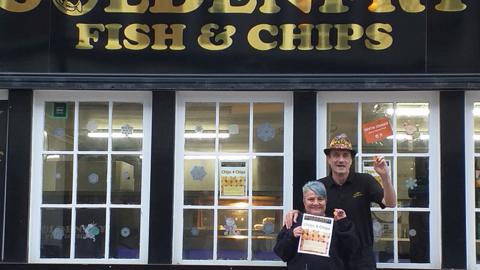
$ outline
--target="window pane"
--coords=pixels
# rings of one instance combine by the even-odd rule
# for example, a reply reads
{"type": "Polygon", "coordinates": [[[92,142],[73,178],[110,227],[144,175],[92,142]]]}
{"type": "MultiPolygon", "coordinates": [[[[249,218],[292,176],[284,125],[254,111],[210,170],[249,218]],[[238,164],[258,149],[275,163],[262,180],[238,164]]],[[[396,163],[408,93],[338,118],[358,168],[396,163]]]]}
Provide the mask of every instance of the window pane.
{"type": "Polygon", "coordinates": [[[429,213],[421,212],[398,212],[399,218],[398,229],[399,247],[399,262],[424,263],[429,263],[430,261],[429,255],[430,251],[429,244],[429,213]]]}
{"type": "Polygon", "coordinates": [[[480,157],[476,157],[475,160],[475,206],[476,208],[480,208],[480,157]]]}
{"type": "Polygon", "coordinates": [[[473,117],[474,119],[474,137],[475,149],[475,153],[480,153],[480,103],[474,103],[473,117]]]}
{"type": "Polygon", "coordinates": [[[279,210],[253,210],[253,216],[252,220],[253,224],[252,233],[253,237],[252,242],[252,260],[281,260],[273,251],[276,241],[276,237],[278,233],[282,228],[283,216],[282,218],[283,211],[279,210]]]}
{"type": "Polygon", "coordinates": [[[142,151],[143,133],[143,104],[131,103],[113,103],[112,128],[112,147],[113,151],[142,151]]]}
{"type": "Polygon", "coordinates": [[[397,193],[399,207],[429,207],[429,177],[428,173],[429,161],[428,157],[398,157],[398,184],[396,189],[397,193]]]}
{"type": "Polygon", "coordinates": [[[347,135],[351,142],[354,149],[358,149],[357,133],[358,127],[358,105],[355,103],[328,103],[327,106],[327,132],[328,136],[326,144],[328,146],[331,139],[337,135],[344,133],[347,135]]]}
{"type": "Polygon", "coordinates": [[[283,205],[283,181],[284,177],[283,168],[283,157],[258,157],[253,160],[253,205],[264,206],[283,205]]]}
{"type": "Polygon", "coordinates": [[[409,153],[413,152],[420,153],[424,153],[428,152],[429,130],[428,124],[429,122],[429,103],[398,103],[397,108],[395,112],[397,117],[397,144],[398,152],[403,153],[409,153]]]}
{"type": "Polygon", "coordinates": [[[75,258],[105,258],[105,209],[77,209],[76,222],[76,229],[75,258]]]}
{"type": "Polygon", "coordinates": [[[186,103],[185,114],[185,152],[211,152],[215,151],[216,125],[216,107],[215,103],[186,103]]]}
{"type": "Polygon", "coordinates": [[[106,203],[106,197],[107,155],[78,155],[78,177],[77,182],[78,184],[77,203],[106,203]]]}
{"type": "Polygon", "coordinates": [[[284,105],[281,103],[255,103],[253,110],[254,131],[253,136],[253,152],[283,152],[284,148],[283,144],[284,138],[284,105]]]}
{"type": "Polygon", "coordinates": [[[42,198],[44,203],[46,204],[50,203],[67,204],[71,203],[72,199],[72,187],[73,165],[72,155],[43,155],[43,194],[42,198]]]}
{"type": "Polygon", "coordinates": [[[213,205],[214,201],[215,169],[215,159],[184,159],[184,205],[213,205]]]}
{"type": "Polygon", "coordinates": [[[73,151],[74,129],[74,112],[75,106],[73,102],[47,102],[45,105],[45,113],[44,142],[44,150],[51,151],[73,151]]]}
{"type": "Polygon", "coordinates": [[[480,262],[480,213],[476,213],[476,225],[475,229],[476,235],[476,259],[478,265],[480,262]]]}
{"type": "Polygon", "coordinates": [[[111,209],[110,225],[110,244],[109,248],[110,252],[109,258],[127,258],[131,259],[135,258],[139,258],[140,230],[140,209],[111,209]]]}
{"type": "Polygon", "coordinates": [[[78,149],[81,151],[95,151],[107,150],[108,144],[108,134],[109,130],[108,115],[108,109],[109,111],[108,103],[91,103],[83,102],[79,104],[79,121],[78,140],[79,138],[78,149]]]}
{"type": "Polygon", "coordinates": [[[204,260],[213,259],[213,210],[207,210],[188,209],[184,210],[183,255],[183,259],[198,260],[204,260]]]}
{"type": "Polygon", "coordinates": [[[249,136],[249,123],[250,107],[248,103],[220,103],[220,113],[219,134],[220,132],[219,142],[220,152],[248,152],[249,136]],[[226,135],[229,137],[224,138],[226,135]]]}
{"type": "Polygon", "coordinates": [[[42,225],[41,226],[41,258],[69,258],[70,256],[71,214],[71,209],[42,209],[41,214],[42,225]]]}
{"type": "Polygon", "coordinates": [[[393,212],[382,212],[372,211],[372,222],[374,237],[374,250],[377,262],[384,262],[393,263],[394,258],[393,251],[394,253],[393,242],[393,212]]]}
{"type": "Polygon", "coordinates": [[[112,171],[111,194],[111,202],[117,204],[140,204],[141,200],[142,162],[141,156],[129,155],[112,155],[112,171]]]}
{"type": "Polygon", "coordinates": [[[248,221],[247,214],[247,210],[218,210],[218,222],[219,226],[218,235],[218,251],[217,258],[221,260],[243,260],[247,259],[247,236],[248,238],[247,225],[248,221]]]}
{"type": "Polygon", "coordinates": [[[392,127],[393,103],[364,103],[362,106],[362,134],[363,146],[362,153],[392,153],[393,149],[393,132],[392,127]]]}

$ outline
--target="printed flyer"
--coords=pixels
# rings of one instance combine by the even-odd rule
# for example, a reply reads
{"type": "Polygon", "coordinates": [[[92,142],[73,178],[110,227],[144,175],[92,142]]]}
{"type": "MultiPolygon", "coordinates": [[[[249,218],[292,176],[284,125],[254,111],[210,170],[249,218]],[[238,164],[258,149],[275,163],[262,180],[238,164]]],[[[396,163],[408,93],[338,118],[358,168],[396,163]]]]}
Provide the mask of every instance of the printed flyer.
{"type": "Polygon", "coordinates": [[[220,198],[232,198],[236,199],[243,198],[247,197],[247,178],[248,172],[247,165],[247,161],[220,161],[220,198]]]}
{"type": "Polygon", "coordinates": [[[329,257],[329,251],[332,237],[333,227],[334,222],[333,218],[304,214],[302,221],[303,234],[300,238],[298,249],[298,253],[304,253],[321,256],[329,257]]]}

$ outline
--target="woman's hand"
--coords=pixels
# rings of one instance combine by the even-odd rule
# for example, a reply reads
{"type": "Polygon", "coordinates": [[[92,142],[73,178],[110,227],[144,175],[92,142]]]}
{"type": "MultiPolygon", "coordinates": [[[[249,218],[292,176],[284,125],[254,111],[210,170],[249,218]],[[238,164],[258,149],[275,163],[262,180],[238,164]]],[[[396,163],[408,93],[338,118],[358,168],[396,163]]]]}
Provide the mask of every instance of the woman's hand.
{"type": "Polygon", "coordinates": [[[298,238],[298,237],[302,236],[303,232],[303,228],[300,226],[296,227],[293,231],[293,233],[294,237],[298,238]]]}
{"type": "Polygon", "coordinates": [[[347,216],[344,210],[343,209],[339,209],[335,208],[333,214],[335,222],[336,221],[340,220],[347,217],[347,216]]]}

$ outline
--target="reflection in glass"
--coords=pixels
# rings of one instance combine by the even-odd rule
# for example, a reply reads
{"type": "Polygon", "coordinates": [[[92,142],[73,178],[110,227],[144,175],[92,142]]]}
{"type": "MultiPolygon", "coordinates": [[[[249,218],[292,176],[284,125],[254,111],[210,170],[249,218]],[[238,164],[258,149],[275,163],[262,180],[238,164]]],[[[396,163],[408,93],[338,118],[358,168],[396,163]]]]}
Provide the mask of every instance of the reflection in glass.
{"type": "Polygon", "coordinates": [[[249,123],[250,107],[248,103],[220,103],[219,133],[224,134],[228,134],[228,137],[221,137],[219,141],[220,152],[248,152],[249,134],[249,123]]]}
{"type": "Polygon", "coordinates": [[[329,145],[331,139],[335,136],[344,133],[348,136],[351,142],[354,149],[358,149],[358,142],[357,137],[358,123],[357,125],[358,117],[358,105],[355,103],[328,103],[327,106],[327,136],[328,134],[326,145],[329,145]]]}
{"type": "Polygon", "coordinates": [[[215,159],[184,159],[184,205],[213,205],[214,201],[215,169],[215,159]]]}
{"type": "Polygon", "coordinates": [[[480,158],[476,156],[475,161],[475,206],[476,208],[480,208],[480,158]]]}
{"type": "Polygon", "coordinates": [[[112,147],[113,151],[142,151],[143,133],[143,104],[139,103],[113,103],[112,128],[112,147]]]}
{"type": "Polygon", "coordinates": [[[111,202],[117,204],[140,204],[141,200],[142,162],[141,156],[129,155],[112,155],[112,170],[111,193],[111,202]]]}
{"type": "Polygon", "coordinates": [[[253,214],[252,223],[253,224],[252,233],[253,237],[252,242],[252,260],[280,260],[278,256],[273,252],[273,248],[276,242],[276,237],[278,233],[282,227],[282,223],[283,219],[281,210],[253,210],[253,214]]]}
{"type": "Polygon", "coordinates": [[[280,103],[255,103],[253,110],[253,152],[283,152],[284,148],[283,141],[284,143],[284,104],[280,103]]]}
{"type": "Polygon", "coordinates": [[[111,209],[110,224],[110,231],[109,258],[126,258],[130,259],[139,258],[140,229],[140,209],[111,209]]]}
{"type": "Polygon", "coordinates": [[[45,117],[44,136],[44,150],[49,151],[73,151],[74,135],[74,116],[75,104],[72,102],[45,102],[45,112],[44,119],[45,117]]]}
{"type": "Polygon", "coordinates": [[[72,155],[43,155],[43,184],[42,189],[43,191],[42,202],[46,204],[52,203],[65,204],[71,203],[72,199],[72,187],[73,165],[72,155]]]}
{"type": "Polygon", "coordinates": [[[108,144],[108,133],[109,129],[108,116],[108,103],[81,102],[79,105],[79,110],[78,147],[79,151],[103,151],[107,150],[108,144]]]}
{"type": "Polygon", "coordinates": [[[398,207],[429,207],[429,175],[428,173],[429,161],[428,157],[398,157],[397,188],[396,188],[398,200],[398,207]]]}
{"type": "Polygon", "coordinates": [[[211,152],[215,151],[216,126],[215,122],[216,116],[216,107],[215,103],[185,103],[185,110],[185,152],[211,152]]]}
{"type": "Polygon", "coordinates": [[[69,258],[70,256],[71,214],[71,209],[42,209],[41,214],[41,218],[42,222],[41,227],[41,233],[40,256],[42,258],[69,258]]]}
{"type": "Polygon", "coordinates": [[[429,255],[430,251],[429,244],[429,213],[425,212],[398,212],[398,234],[399,242],[398,247],[399,251],[399,262],[422,263],[429,263],[430,259],[429,255]]]}
{"type": "Polygon", "coordinates": [[[363,153],[393,153],[393,133],[392,129],[393,103],[364,103],[362,106],[362,140],[363,153]]]}
{"type": "Polygon", "coordinates": [[[217,258],[221,260],[243,260],[247,259],[247,248],[248,240],[247,242],[248,234],[247,227],[248,221],[247,214],[247,210],[218,210],[218,241],[217,258]]]}
{"type": "Polygon", "coordinates": [[[393,212],[382,212],[372,211],[372,222],[374,237],[374,251],[377,262],[393,263],[394,258],[393,251],[394,253],[393,242],[393,212]]]}
{"type": "Polygon", "coordinates": [[[264,206],[283,205],[283,181],[284,177],[283,166],[283,157],[263,157],[257,156],[257,158],[253,159],[253,177],[252,181],[253,187],[253,205],[264,206]]]}
{"type": "Polygon", "coordinates": [[[75,258],[105,258],[105,209],[80,209],[82,208],[77,209],[76,224],[75,258]]]}
{"type": "Polygon", "coordinates": [[[78,159],[77,198],[77,203],[106,203],[107,160],[107,155],[78,155],[78,159]]]}
{"type": "Polygon", "coordinates": [[[397,149],[399,153],[428,153],[429,131],[429,103],[398,103],[395,111],[397,118],[397,149]]]}
{"type": "Polygon", "coordinates": [[[213,259],[213,210],[189,209],[184,209],[183,244],[183,259],[188,260],[206,260],[213,259]]]}
{"type": "Polygon", "coordinates": [[[474,123],[474,137],[475,153],[480,153],[480,103],[476,102],[477,103],[474,103],[473,115],[474,123]]]}

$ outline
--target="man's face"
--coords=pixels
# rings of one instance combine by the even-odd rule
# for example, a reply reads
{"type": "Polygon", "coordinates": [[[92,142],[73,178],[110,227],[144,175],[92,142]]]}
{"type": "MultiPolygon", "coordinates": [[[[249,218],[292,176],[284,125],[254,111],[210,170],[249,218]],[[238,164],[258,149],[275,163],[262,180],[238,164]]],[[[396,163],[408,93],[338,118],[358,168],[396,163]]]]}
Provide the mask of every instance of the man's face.
{"type": "Polygon", "coordinates": [[[332,174],[348,174],[351,166],[352,164],[352,156],[349,150],[331,150],[328,156],[328,163],[332,171],[332,174]]]}

